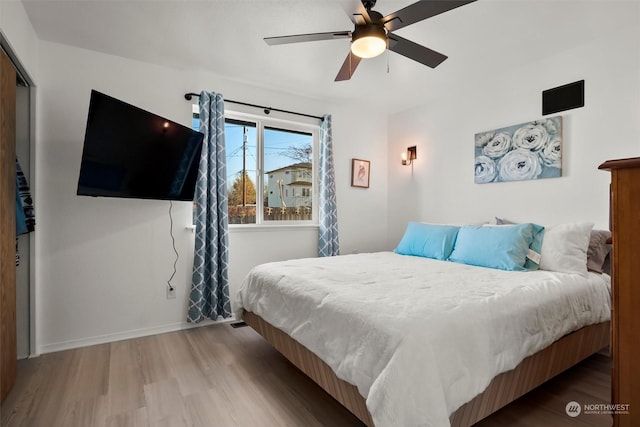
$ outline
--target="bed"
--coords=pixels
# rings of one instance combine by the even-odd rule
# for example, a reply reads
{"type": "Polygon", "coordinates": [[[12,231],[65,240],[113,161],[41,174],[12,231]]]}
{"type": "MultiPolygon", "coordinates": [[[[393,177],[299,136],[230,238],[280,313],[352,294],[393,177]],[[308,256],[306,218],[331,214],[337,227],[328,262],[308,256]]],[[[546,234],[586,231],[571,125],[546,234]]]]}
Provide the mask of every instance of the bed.
{"type": "Polygon", "coordinates": [[[608,275],[595,273],[577,274],[549,271],[508,271],[391,252],[381,252],[325,258],[304,259],[265,264],[254,268],[243,282],[235,303],[236,316],[241,317],[287,358],[369,426],[469,426],[545,381],[608,345],[610,310],[610,279],[608,275]]]}

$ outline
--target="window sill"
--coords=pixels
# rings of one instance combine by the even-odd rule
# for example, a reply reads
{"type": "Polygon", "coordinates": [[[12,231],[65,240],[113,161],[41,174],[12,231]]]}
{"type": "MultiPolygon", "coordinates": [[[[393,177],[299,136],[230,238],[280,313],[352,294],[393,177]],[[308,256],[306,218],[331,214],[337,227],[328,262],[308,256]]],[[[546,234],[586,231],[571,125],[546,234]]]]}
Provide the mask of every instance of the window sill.
{"type": "Polygon", "coordinates": [[[318,230],[319,226],[318,224],[291,224],[269,225],[271,224],[253,225],[254,224],[244,225],[239,224],[235,225],[229,225],[229,233],[244,232],[278,232],[287,231],[310,230],[318,230]]]}
{"type": "MultiPolygon", "coordinates": [[[[318,230],[319,226],[318,224],[293,224],[271,225],[259,225],[249,224],[245,225],[237,224],[229,225],[229,233],[248,232],[271,232],[294,231],[314,230],[318,230]]],[[[185,229],[195,232],[195,225],[190,225],[185,227],[185,229]]]]}

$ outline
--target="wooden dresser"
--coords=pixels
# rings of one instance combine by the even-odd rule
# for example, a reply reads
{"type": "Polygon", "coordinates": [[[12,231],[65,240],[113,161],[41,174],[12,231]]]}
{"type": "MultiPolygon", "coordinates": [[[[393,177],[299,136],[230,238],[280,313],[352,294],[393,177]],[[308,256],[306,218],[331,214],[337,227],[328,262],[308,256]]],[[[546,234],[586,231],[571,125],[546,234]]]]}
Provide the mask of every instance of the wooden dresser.
{"type": "Polygon", "coordinates": [[[613,239],[612,268],[612,353],[613,361],[612,384],[612,404],[629,405],[627,414],[614,414],[614,427],[640,427],[640,157],[628,159],[610,160],[600,165],[599,169],[611,171],[611,223],[613,239]]]}

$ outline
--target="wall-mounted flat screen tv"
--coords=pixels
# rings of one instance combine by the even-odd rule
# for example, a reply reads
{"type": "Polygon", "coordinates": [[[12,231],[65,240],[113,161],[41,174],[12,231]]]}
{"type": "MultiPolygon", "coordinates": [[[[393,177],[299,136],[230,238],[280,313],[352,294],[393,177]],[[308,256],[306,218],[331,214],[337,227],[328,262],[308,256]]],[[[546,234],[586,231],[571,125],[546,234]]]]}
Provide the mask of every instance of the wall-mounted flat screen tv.
{"type": "Polygon", "coordinates": [[[77,195],[94,196],[189,201],[193,200],[203,139],[203,134],[192,129],[139,108],[92,89],[86,128],[77,195]]]}

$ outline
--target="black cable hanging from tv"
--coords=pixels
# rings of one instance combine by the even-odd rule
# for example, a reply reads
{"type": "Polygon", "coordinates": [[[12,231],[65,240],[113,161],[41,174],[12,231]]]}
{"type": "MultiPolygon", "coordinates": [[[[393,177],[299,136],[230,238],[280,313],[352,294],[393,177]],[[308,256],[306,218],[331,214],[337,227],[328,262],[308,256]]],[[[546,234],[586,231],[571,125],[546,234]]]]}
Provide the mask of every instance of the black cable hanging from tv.
{"type": "MultiPolygon", "coordinates": [[[[237,101],[232,100],[228,99],[224,99],[224,102],[232,103],[245,106],[262,109],[267,116],[271,111],[275,111],[290,114],[302,116],[317,119],[323,122],[323,117],[317,116],[285,110],[280,109],[271,107],[267,107],[254,104],[237,101]]],[[[193,97],[199,97],[200,95],[196,93],[190,92],[192,93],[187,93],[183,96],[186,100],[191,101],[193,97]]]]}

